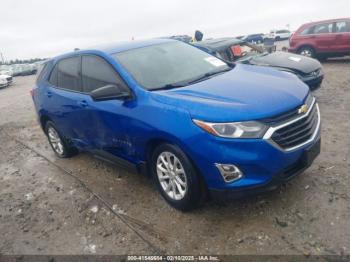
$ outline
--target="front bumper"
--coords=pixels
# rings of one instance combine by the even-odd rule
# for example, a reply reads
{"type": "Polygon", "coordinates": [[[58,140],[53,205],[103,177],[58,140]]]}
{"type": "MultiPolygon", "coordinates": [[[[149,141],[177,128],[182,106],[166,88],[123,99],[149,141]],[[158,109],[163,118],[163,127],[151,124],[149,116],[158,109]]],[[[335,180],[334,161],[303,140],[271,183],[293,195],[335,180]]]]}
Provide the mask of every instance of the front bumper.
{"type": "Polygon", "coordinates": [[[210,195],[213,199],[220,200],[235,199],[247,196],[254,195],[274,190],[281,186],[283,184],[289,181],[304,171],[311,166],[315,158],[319,155],[320,151],[320,146],[321,142],[320,138],[313,145],[306,149],[299,159],[293,164],[286,168],[282,171],[274,176],[268,181],[264,184],[246,187],[238,189],[230,190],[225,190],[209,189],[210,195]]]}
{"type": "MultiPolygon", "coordinates": [[[[315,99],[304,102],[310,106],[307,112],[289,120],[284,120],[282,124],[274,125],[269,128],[262,139],[228,139],[213,136],[203,132],[201,136],[189,141],[191,148],[190,156],[203,176],[208,188],[214,195],[221,192],[237,195],[245,195],[249,191],[256,193],[278,187],[278,185],[287,181],[310,166],[314,159],[319,154],[320,148],[320,127],[321,123],[319,109],[315,99]],[[230,183],[225,183],[224,179],[216,166],[217,163],[227,165],[233,165],[239,168],[243,175],[241,178],[230,183]],[[303,127],[303,140],[299,140],[298,144],[292,144],[291,141],[295,141],[295,137],[292,132],[299,127],[303,127]],[[276,141],[275,132],[279,137],[276,141]]],[[[297,131],[297,135],[301,134],[301,131],[297,131]]]]}
{"type": "Polygon", "coordinates": [[[324,78],[324,75],[322,74],[319,75],[314,77],[308,78],[300,78],[303,82],[309,86],[310,90],[314,91],[314,90],[318,89],[321,85],[324,78]]]}
{"type": "Polygon", "coordinates": [[[8,83],[4,84],[0,84],[0,88],[4,88],[8,86],[8,83]]]}
{"type": "Polygon", "coordinates": [[[314,91],[314,90],[318,89],[321,85],[324,78],[323,74],[322,76],[318,77],[314,79],[306,80],[305,83],[309,86],[310,90],[314,91]]]}

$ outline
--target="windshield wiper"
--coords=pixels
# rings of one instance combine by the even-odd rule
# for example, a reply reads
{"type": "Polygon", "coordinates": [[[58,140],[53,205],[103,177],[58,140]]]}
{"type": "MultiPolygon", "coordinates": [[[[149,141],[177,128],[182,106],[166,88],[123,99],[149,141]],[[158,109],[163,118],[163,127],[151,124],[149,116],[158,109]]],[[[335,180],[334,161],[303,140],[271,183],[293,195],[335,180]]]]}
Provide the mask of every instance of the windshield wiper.
{"type": "Polygon", "coordinates": [[[183,87],[197,82],[202,81],[214,75],[220,74],[231,70],[235,65],[236,64],[232,64],[232,67],[229,67],[224,69],[206,73],[196,78],[189,81],[183,81],[176,83],[171,84],[167,84],[163,86],[151,89],[148,91],[167,90],[175,88],[183,87]]]}
{"type": "Polygon", "coordinates": [[[188,82],[188,84],[191,84],[199,82],[207,79],[211,77],[212,76],[226,72],[232,70],[232,67],[227,67],[229,68],[224,69],[211,72],[206,73],[188,82]]]}
{"type": "Polygon", "coordinates": [[[167,84],[163,86],[151,89],[149,90],[152,91],[163,90],[167,90],[175,88],[183,87],[187,85],[185,84],[179,84],[175,83],[173,84],[167,84]]]}

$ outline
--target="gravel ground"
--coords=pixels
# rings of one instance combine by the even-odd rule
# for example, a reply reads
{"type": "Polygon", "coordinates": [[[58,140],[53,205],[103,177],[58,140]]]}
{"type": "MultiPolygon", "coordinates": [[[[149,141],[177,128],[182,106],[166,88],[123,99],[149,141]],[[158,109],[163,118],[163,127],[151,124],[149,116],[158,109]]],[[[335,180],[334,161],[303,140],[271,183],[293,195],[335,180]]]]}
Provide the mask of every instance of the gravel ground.
{"type": "Polygon", "coordinates": [[[156,253],[189,254],[350,254],[350,136],[350,58],[324,62],[325,79],[322,88],[315,92],[319,102],[322,116],[322,152],[310,169],[278,190],[258,196],[226,203],[208,203],[191,213],[183,213],[170,208],[161,198],[150,181],[142,175],[131,173],[93,158],[87,154],[81,154],[71,159],[57,159],[37,123],[29,91],[34,83],[34,77],[17,77],[13,86],[0,91],[0,233],[0,254],[152,254],[156,253]]]}

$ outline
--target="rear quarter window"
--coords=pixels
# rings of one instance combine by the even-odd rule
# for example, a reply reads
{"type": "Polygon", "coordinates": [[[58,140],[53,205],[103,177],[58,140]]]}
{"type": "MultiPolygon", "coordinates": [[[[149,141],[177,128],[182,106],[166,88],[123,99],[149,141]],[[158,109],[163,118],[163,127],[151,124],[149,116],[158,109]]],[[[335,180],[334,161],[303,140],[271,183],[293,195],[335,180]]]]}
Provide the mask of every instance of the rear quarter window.
{"type": "Polygon", "coordinates": [[[49,66],[49,62],[45,63],[44,63],[40,65],[37,71],[37,74],[36,83],[38,83],[44,79],[44,77],[46,74],[48,70],[49,66]]]}
{"type": "Polygon", "coordinates": [[[57,63],[52,70],[49,78],[49,83],[54,86],[57,86],[57,63]]]}

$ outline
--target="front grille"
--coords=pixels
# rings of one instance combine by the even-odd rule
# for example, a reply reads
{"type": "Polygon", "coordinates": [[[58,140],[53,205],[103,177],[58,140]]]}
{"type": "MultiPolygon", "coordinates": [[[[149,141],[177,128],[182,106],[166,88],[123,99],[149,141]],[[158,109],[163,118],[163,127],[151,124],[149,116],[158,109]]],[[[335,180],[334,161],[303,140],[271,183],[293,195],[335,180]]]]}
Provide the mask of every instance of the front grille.
{"type": "Polygon", "coordinates": [[[309,73],[303,74],[301,75],[304,77],[316,77],[320,74],[321,70],[319,69],[316,70],[309,73]]]}
{"type": "Polygon", "coordinates": [[[285,126],[281,128],[277,128],[277,130],[271,135],[271,139],[283,149],[289,149],[304,143],[311,139],[315,132],[318,126],[319,118],[318,111],[316,103],[314,103],[307,116],[300,119],[285,126]]]}

